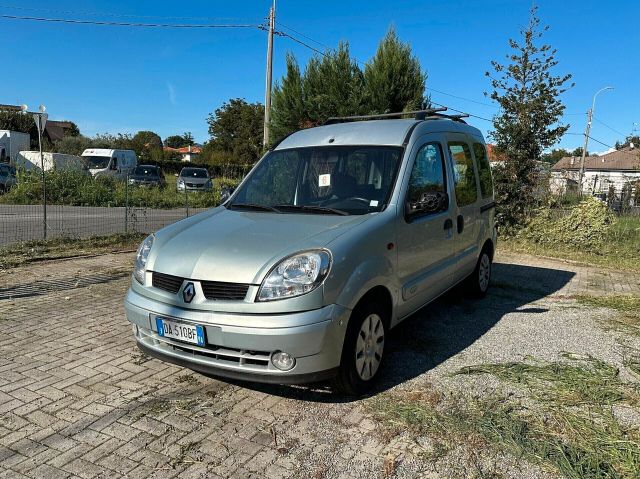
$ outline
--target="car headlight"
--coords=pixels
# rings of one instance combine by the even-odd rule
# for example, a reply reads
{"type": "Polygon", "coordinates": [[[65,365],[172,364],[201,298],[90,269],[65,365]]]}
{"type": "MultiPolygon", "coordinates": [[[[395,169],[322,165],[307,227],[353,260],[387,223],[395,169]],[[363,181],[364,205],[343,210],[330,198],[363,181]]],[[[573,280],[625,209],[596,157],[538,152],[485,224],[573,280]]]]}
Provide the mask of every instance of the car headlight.
{"type": "Polygon", "coordinates": [[[262,283],[258,292],[257,301],[270,301],[289,298],[305,294],[317,288],[328,275],[332,260],[330,252],[326,250],[313,250],[295,254],[284,259],[271,270],[262,283]]]}
{"type": "Polygon", "coordinates": [[[137,251],[135,262],[134,271],[134,277],[139,283],[144,284],[144,278],[146,270],[146,266],[148,255],[156,237],[152,234],[147,237],[142,243],[137,251]]]}

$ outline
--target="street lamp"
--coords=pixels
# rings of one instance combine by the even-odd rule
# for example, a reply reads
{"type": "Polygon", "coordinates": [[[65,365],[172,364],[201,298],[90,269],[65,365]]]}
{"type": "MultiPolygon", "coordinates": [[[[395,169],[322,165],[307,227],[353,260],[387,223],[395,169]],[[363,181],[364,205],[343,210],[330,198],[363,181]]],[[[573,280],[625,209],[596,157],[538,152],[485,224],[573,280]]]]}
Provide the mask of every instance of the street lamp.
{"type": "Polygon", "coordinates": [[[597,91],[594,95],[591,108],[588,112],[588,120],[585,132],[585,140],[581,158],[579,174],[579,194],[582,195],[583,186],[584,166],[585,158],[588,146],[588,143],[592,121],[596,98],[598,94],[606,90],[612,90],[615,88],[608,86],[597,91]]]}

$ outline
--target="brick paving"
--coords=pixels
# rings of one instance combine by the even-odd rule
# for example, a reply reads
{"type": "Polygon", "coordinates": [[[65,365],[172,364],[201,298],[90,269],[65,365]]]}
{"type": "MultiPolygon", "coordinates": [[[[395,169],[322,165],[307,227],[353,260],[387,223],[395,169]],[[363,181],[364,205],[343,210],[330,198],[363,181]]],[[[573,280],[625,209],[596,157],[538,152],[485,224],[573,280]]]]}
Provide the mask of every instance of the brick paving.
{"type": "MultiPolygon", "coordinates": [[[[385,466],[391,458],[402,458],[403,466],[397,470],[410,477],[420,472],[420,466],[403,441],[384,439],[360,402],[331,395],[326,386],[302,387],[262,386],[218,381],[143,356],[136,347],[121,304],[130,279],[122,274],[131,267],[131,254],[112,255],[41,263],[0,272],[0,478],[106,478],[327,477],[385,477],[385,466]]],[[[617,292],[640,293],[640,282],[637,276],[530,257],[510,255],[499,257],[494,281],[524,288],[546,287],[545,296],[567,297],[582,292],[617,292]]],[[[418,381],[431,369],[418,361],[413,373],[388,371],[382,389],[399,386],[406,380],[418,381]]],[[[390,342],[389,355],[407,348],[405,334],[390,342]]]]}

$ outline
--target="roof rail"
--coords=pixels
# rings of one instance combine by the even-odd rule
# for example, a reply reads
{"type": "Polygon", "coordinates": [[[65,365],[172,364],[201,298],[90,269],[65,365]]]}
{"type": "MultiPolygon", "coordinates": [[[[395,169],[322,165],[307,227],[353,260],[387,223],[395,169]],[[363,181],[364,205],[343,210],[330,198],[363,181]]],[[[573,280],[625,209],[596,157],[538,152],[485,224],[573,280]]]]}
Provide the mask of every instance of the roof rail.
{"type": "Polygon", "coordinates": [[[449,115],[442,113],[448,109],[447,107],[442,107],[438,108],[434,108],[411,111],[366,115],[361,115],[341,117],[329,117],[322,125],[327,125],[346,122],[379,119],[391,118],[407,116],[412,116],[417,120],[445,118],[466,123],[461,119],[470,116],[466,114],[449,115]]]}
{"type": "Polygon", "coordinates": [[[341,117],[329,117],[322,125],[355,121],[390,118],[406,116],[414,116],[415,119],[420,115],[434,114],[439,112],[446,111],[447,107],[437,108],[420,110],[401,112],[366,115],[361,115],[341,117]]]}

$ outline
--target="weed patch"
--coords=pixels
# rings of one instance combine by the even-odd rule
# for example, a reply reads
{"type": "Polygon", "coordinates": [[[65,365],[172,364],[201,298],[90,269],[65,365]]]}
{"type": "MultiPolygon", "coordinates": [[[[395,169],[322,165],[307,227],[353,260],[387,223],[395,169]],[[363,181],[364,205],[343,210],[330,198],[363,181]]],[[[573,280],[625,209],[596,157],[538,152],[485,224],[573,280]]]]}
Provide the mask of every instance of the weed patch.
{"type": "Polygon", "coordinates": [[[640,296],[634,295],[611,295],[605,296],[583,295],[579,295],[575,298],[580,304],[595,307],[612,309],[618,313],[614,318],[608,320],[606,326],[612,329],[621,331],[633,335],[640,336],[640,296]]]}
{"type": "Polygon", "coordinates": [[[14,244],[0,249],[0,269],[7,268],[42,260],[65,258],[90,254],[95,254],[127,250],[136,248],[145,235],[135,233],[131,234],[120,234],[82,239],[72,238],[62,238],[50,240],[37,240],[14,244]]]}
{"type": "Polygon", "coordinates": [[[466,444],[470,449],[491,448],[499,452],[505,452],[554,469],[565,477],[578,479],[633,478],[640,469],[640,431],[622,426],[613,415],[613,405],[623,405],[636,408],[640,405],[640,387],[621,381],[616,368],[594,358],[566,355],[564,361],[548,363],[544,362],[477,365],[460,369],[456,375],[489,374],[526,392],[525,398],[496,393],[482,398],[463,398],[440,395],[401,394],[383,395],[369,404],[374,415],[390,428],[400,428],[428,436],[438,448],[448,451],[460,444],[466,444]]]}

